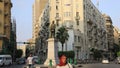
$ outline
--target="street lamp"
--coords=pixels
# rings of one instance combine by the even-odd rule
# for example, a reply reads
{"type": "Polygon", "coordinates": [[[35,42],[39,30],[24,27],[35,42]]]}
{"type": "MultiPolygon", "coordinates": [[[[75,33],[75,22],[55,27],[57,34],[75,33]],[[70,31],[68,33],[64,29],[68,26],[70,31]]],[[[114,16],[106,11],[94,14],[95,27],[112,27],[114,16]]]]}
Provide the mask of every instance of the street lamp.
{"type": "Polygon", "coordinates": [[[76,49],[77,53],[77,59],[79,59],[79,51],[81,47],[76,47],[77,51],[76,49]]]}

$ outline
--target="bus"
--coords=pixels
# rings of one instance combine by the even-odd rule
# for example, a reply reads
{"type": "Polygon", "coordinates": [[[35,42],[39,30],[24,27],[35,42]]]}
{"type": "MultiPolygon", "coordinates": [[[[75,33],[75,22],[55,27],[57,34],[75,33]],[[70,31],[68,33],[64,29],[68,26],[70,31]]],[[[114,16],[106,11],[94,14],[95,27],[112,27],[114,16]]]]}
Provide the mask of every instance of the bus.
{"type": "Polygon", "coordinates": [[[11,55],[0,55],[0,66],[9,65],[13,64],[12,63],[12,59],[11,55]]]}

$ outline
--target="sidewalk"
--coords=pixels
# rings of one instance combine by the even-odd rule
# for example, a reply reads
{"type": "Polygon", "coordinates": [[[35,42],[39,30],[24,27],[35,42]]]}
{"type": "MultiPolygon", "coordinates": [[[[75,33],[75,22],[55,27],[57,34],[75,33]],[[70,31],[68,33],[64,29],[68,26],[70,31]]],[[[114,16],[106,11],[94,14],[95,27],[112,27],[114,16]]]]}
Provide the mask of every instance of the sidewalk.
{"type": "MultiPolygon", "coordinates": [[[[55,68],[53,65],[53,67],[41,65],[36,64],[35,66],[34,64],[34,68],[55,68]]],[[[79,68],[83,66],[80,64],[76,64],[78,65],[73,65],[73,68],[79,68]]],[[[28,66],[24,66],[24,68],[28,68],[28,66]]]]}
{"type": "MultiPolygon", "coordinates": [[[[34,68],[56,68],[54,67],[53,67],[41,65],[36,64],[35,66],[34,64],[34,68]]],[[[28,68],[29,67],[25,65],[24,68],[28,68]]]]}

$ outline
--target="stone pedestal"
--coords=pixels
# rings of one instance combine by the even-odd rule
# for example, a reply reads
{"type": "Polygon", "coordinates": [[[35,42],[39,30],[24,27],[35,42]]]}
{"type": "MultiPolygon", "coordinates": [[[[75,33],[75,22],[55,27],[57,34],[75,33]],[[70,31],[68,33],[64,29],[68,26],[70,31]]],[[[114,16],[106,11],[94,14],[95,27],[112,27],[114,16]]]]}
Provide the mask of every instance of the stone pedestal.
{"type": "Polygon", "coordinates": [[[48,49],[47,58],[44,64],[45,66],[49,66],[50,64],[50,60],[52,60],[52,65],[54,66],[59,63],[58,56],[58,49],[56,40],[54,38],[50,38],[46,41],[48,41],[48,49]]]}

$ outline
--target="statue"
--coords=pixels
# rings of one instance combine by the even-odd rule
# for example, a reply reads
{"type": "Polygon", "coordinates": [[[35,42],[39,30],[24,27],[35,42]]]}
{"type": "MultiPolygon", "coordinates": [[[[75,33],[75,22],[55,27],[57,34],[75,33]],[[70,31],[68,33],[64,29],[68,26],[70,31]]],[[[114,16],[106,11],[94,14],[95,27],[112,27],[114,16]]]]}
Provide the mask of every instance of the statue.
{"type": "Polygon", "coordinates": [[[54,38],[55,36],[55,30],[56,26],[54,22],[54,20],[50,26],[50,38],[54,38]]]}

